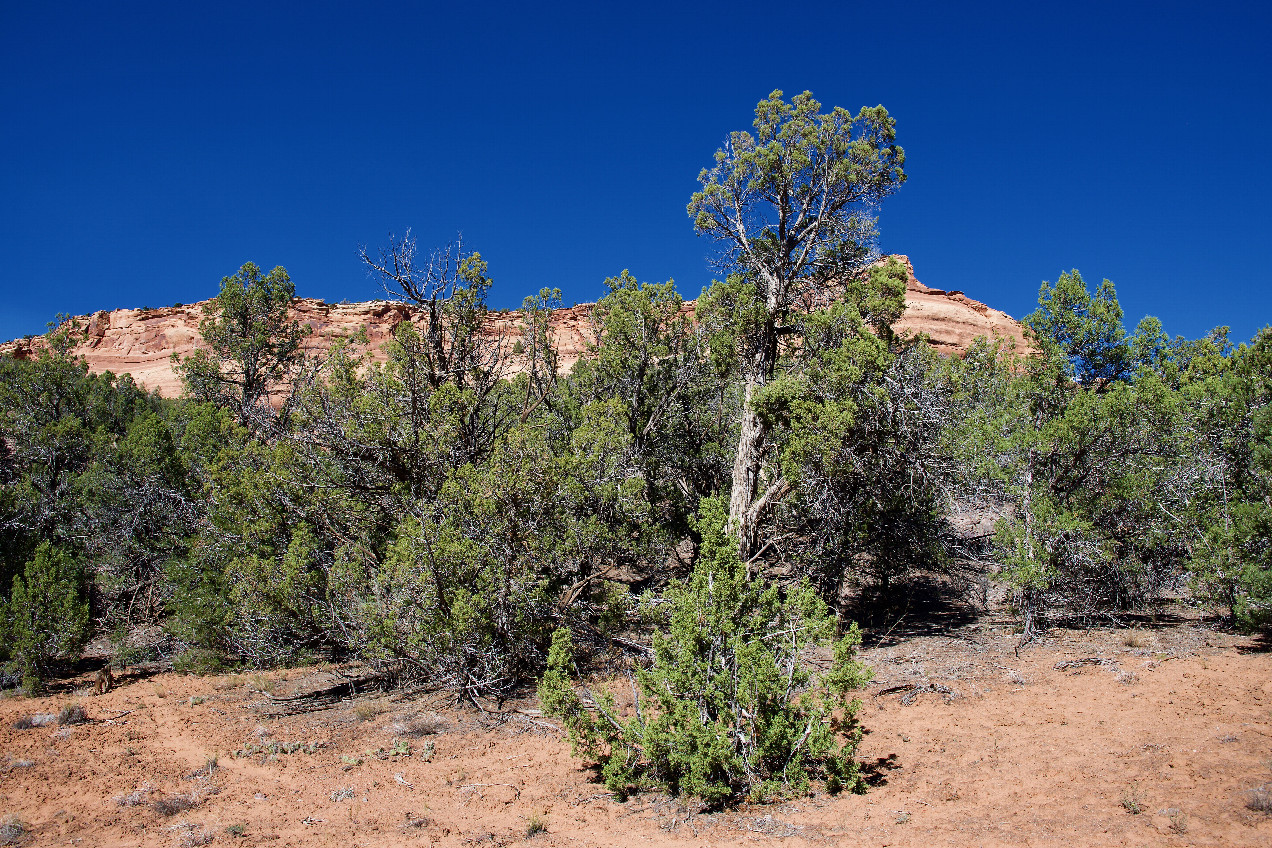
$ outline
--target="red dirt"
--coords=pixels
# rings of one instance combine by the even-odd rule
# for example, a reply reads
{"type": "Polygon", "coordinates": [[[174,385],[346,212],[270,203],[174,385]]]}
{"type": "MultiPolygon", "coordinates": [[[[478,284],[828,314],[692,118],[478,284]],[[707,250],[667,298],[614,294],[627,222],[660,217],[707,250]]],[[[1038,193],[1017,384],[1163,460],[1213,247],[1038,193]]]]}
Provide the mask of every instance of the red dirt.
{"type": "Polygon", "coordinates": [[[680,845],[1125,845],[1272,845],[1272,815],[1248,808],[1252,790],[1272,782],[1272,658],[1261,643],[1186,624],[1153,629],[1061,631],[1015,655],[1006,630],[973,625],[946,636],[913,637],[865,652],[877,680],[864,694],[862,755],[877,782],[865,796],[816,797],[707,815],[655,795],[615,803],[557,733],[520,712],[491,715],[373,694],[320,711],[270,720],[260,710],[269,699],[252,687],[275,686],[277,692],[319,687],[332,673],[314,668],[265,677],[130,676],[101,697],[78,696],[93,721],[84,725],[15,729],[16,719],[59,711],[73,695],[0,700],[0,823],[10,814],[26,826],[25,844],[109,846],[219,844],[307,846],[438,845],[620,846],[637,843],[680,845]],[[423,718],[409,756],[390,756],[404,729],[393,724],[423,718]],[[325,743],[312,752],[233,754],[272,743],[325,743]],[[187,797],[194,806],[165,817],[153,802],[187,797]],[[1091,658],[1104,662],[1057,669],[1055,664],[1091,658]],[[211,775],[190,777],[216,757],[211,775]],[[430,742],[436,748],[430,762],[419,756],[430,742]],[[547,832],[526,836],[536,820],[547,832]]]}

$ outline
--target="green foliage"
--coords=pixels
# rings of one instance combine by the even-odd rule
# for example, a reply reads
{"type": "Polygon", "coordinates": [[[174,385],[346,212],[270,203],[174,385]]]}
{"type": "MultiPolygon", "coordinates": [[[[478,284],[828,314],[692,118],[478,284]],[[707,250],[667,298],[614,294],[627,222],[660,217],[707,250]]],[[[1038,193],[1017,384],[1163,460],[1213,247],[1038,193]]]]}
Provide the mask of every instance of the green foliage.
{"type": "Polygon", "coordinates": [[[829,792],[864,789],[854,754],[861,733],[854,720],[858,705],[848,694],[869,679],[869,672],[854,659],[860,637],[855,627],[836,642],[831,669],[817,677],[799,659],[808,646],[825,643],[833,635],[834,620],[807,583],[781,589],[749,577],[724,529],[725,515],[720,501],[704,502],[702,551],[688,582],[668,589],[667,633],[655,635],[653,664],[638,673],[640,694],[629,716],[620,715],[613,694],[577,694],[571,677],[572,649],[569,631],[556,631],[540,690],[545,712],[563,718],[576,754],[598,762],[608,787],[620,796],[650,784],[716,805],[744,798],[760,799],[806,793],[812,780],[823,780],[829,792]]]}
{"type": "Polygon", "coordinates": [[[895,143],[895,123],[882,106],[864,108],[855,116],[840,107],[823,114],[820,103],[807,91],[785,102],[776,90],[756,106],[755,132],[734,132],[715,156],[715,165],[699,174],[702,190],[694,194],[687,208],[697,231],[734,242],[749,242],[745,265],[757,273],[775,268],[806,242],[815,249],[799,270],[831,277],[859,267],[864,219],[859,214],[859,204],[879,201],[905,180],[903,151],[895,143]]]}
{"type": "Polygon", "coordinates": [[[1098,382],[1102,384],[1127,377],[1133,372],[1132,345],[1128,340],[1122,323],[1123,315],[1112,282],[1104,280],[1092,296],[1076,269],[1070,273],[1060,275],[1054,287],[1044,281],[1040,290],[1038,309],[1025,318],[1024,322],[1049,358],[1061,359],[1068,364],[1072,374],[1082,383],[1098,382]]]}
{"type": "Polygon", "coordinates": [[[946,368],[955,401],[954,453],[967,470],[962,482],[964,496],[994,503],[1001,517],[995,542],[1004,580],[1013,588],[1027,639],[1046,619],[1114,618],[1121,612],[1151,604],[1179,584],[1185,571],[1208,573],[1202,580],[1218,596],[1234,585],[1220,528],[1232,528],[1232,493],[1241,488],[1250,420],[1241,410],[1254,399],[1234,400],[1243,390],[1226,373],[1234,366],[1220,342],[1167,340],[1156,319],[1144,319],[1128,338],[1112,284],[1106,280],[1092,296],[1076,271],[1042,287],[1039,309],[1025,320],[1041,353],[1023,361],[1002,358],[984,347],[946,368]]]}
{"type": "Polygon", "coordinates": [[[212,402],[231,410],[243,425],[262,426],[268,415],[270,395],[293,373],[303,356],[301,345],[311,328],[286,319],[296,290],[285,269],[279,265],[266,275],[254,263],[248,262],[232,277],[223,277],[219,294],[206,307],[207,317],[200,323],[200,334],[205,345],[176,366],[190,396],[202,401],[212,402]]]}
{"type": "Polygon", "coordinates": [[[1202,601],[1227,610],[1233,622],[1246,628],[1272,628],[1272,330],[1265,328],[1250,345],[1243,345],[1223,359],[1215,355],[1222,350],[1215,341],[1203,340],[1188,350],[1188,369],[1194,380],[1183,387],[1196,411],[1195,428],[1207,438],[1198,442],[1194,451],[1207,485],[1199,486],[1196,508],[1202,532],[1190,566],[1193,590],[1202,601]]]}
{"type": "Polygon", "coordinates": [[[698,233],[716,239],[723,247],[722,264],[729,273],[724,283],[715,283],[699,303],[699,316],[712,337],[710,348],[719,367],[737,375],[744,385],[729,505],[729,528],[738,540],[740,555],[747,560],[763,549],[761,526],[770,510],[791,491],[791,483],[766,462],[774,440],[771,421],[760,407],[789,402],[800,392],[803,375],[783,375],[779,366],[784,356],[800,352],[805,338],[802,316],[838,303],[847,303],[858,322],[887,328],[899,313],[893,272],[865,273],[876,257],[874,208],[904,181],[904,152],[895,143],[895,123],[882,106],[862,109],[856,116],[838,107],[823,115],[820,103],[807,91],[786,103],[778,90],[756,106],[754,132],[734,132],[715,155],[715,165],[699,173],[702,189],[693,195],[687,208],[698,233]]]}
{"type": "Polygon", "coordinates": [[[626,426],[625,459],[644,484],[644,498],[658,509],[658,527],[650,527],[669,544],[685,537],[699,497],[718,490],[726,477],[732,435],[729,430],[731,396],[728,387],[713,370],[702,334],[695,333],[672,282],[642,284],[626,271],[604,282],[609,290],[590,314],[597,337],[563,388],[566,409],[572,421],[580,421],[583,410],[610,404],[610,416],[626,426]]]}
{"type": "Polygon", "coordinates": [[[59,661],[74,658],[88,634],[89,621],[88,606],[81,595],[82,569],[72,556],[44,541],[36,548],[33,558],[27,562],[22,575],[14,577],[9,601],[5,610],[5,628],[10,655],[25,688],[37,691],[59,661]]]}
{"type": "Polygon", "coordinates": [[[858,735],[849,691],[865,680],[851,629],[820,676],[803,663],[805,651],[828,642],[852,590],[904,591],[916,571],[985,568],[1010,587],[1027,637],[1049,621],[1111,619],[1181,591],[1252,629],[1272,623],[1272,331],[1234,348],[1224,327],[1198,340],[1170,339],[1152,317],[1128,334],[1112,282],[1090,291],[1076,270],[1042,286],[1026,352],[983,341],[956,360],[892,329],[905,307],[906,265],[875,253],[876,205],[906,180],[892,118],[881,108],[825,111],[807,92],[785,102],[777,91],[757,105],[753,131],[731,134],[688,204],[697,231],[720,242],[722,275],[689,310],[672,283],[644,283],[623,270],[590,313],[588,348],[570,374],[561,367],[550,319],[562,296],[548,287],[525,299],[512,337],[490,332],[488,264],[459,242],[422,259],[409,234],[363,262],[411,312],[376,356],[361,331],[309,361],[301,355],[306,328],[287,318],[295,290],[282,267],[266,274],[250,263],[224,280],[201,325],[203,347],[179,366],[188,395],[169,402],[71,356],[85,330],[61,315],[33,361],[0,358],[0,593],[7,672],[34,685],[75,655],[94,620],[122,647],[139,624],[163,623],[167,641],[130,648],[192,670],[356,657],[410,684],[438,686],[472,702],[509,697],[548,665],[540,687],[546,708],[564,718],[577,752],[597,762],[615,793],[657,786],[715,803],[861,786],[853,757],[858,735]],[[572,653],[613,655],[637,611],[657,629],[651,664],[635,676],[632,702],[578,688],[572,653]],[[993,535],[962,530],[963,517],[999,519],[993,535]]]}

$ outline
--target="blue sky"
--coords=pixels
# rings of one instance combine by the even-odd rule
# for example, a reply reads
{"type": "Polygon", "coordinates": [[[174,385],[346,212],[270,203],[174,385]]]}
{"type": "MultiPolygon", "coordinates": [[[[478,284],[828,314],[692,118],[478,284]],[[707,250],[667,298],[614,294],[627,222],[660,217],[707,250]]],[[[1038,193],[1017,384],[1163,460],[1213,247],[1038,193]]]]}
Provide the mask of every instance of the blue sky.
{"type": "Polygon", "coordinates": [[[333,301],[370,299],[380,292],[356,261],[360,244],[374,249],[410,226],[422,245],[442,245],[458,232],[490,262],[493,306],[511,307],[542,286],[560,286],[567,302],[594,300],[604,278],[627,268],[644,280],[674,279],[688,298],[710,281],[710,243],[695,236],[685,209],[698,172],[730,130],[749,128],[755,103],[774,89],[811,90],[827,106],[885,105],[896,119],[911,179],[881,210],[881,248],[911,255],[921,281],[970,295],[1018,317],[1032,310],[1040,283],[1076,266],[1090,283],[1113,279],[1131,326],[1146,313],[1160,316],[1168,332],[1196,336],[1221,323],[1245,340],[1272,319],[1271,271],[1272,14],[1265,4],[1089,3],[698,4],[649,2],[627,6],[541,4],[123,3],[0,4],[0,339],[41,331],[52,315],[206,299],[245,261],[288,268],[299,294],[333,301]]]}

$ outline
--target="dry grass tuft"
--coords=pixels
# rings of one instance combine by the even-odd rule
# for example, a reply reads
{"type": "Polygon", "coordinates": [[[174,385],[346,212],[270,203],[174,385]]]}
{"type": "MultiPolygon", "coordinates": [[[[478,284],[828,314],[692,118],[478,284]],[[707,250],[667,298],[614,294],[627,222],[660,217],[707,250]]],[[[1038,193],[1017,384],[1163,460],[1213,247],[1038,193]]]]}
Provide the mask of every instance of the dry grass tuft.
{"type": "Polygon", "coordinates": [[[547,833],[547,824],[545,819],[537,814],[532,814],[528,820],[525,833],[526,838],[530,838],[542,833],[547,833]]]}
{"type": "Polygon", "coordinates": [[[57,719],[57,723],[61,726],[79,725],[91,721],[86,711],[82,705],[73,702],[64,706],[59,713],[57,719]]]}
{"type": "Polygon", "coordinates": [[[137,807],[145,805],[149,802],[150,795],[152,790],[149,786],[144,786],[125,795],[118,796],[114,799],[116,804],[123,807],[137,807]]]}
{"type": "Polygon", "coordinates": [[[1272,789],[1265,785],[1250,790],[1246,805],[1248,809],[1259,812],[1268,813],[1272,813],[1272,789]]]}
{"type": "Polygon", "coordinates": [[[14,845],[19,843],[27,833],[27,827],[15,816],[11,815],[0,821],[0,845],[14,845]]]}
{"type": "Polygon", "coordinates": [[[201,799],[194,793],[180,795],[170,795],[154,801],[150,805],[152,810],[162,816],[169,817],[196,807],[201,799]]]}
{"type": "Polygon", "coordinates": [[[377,702],[360,702],[353,707],[353,715],[360,721],[369,721],[382,714],[384,711],[383,705],[377,702]]]}
{"type": "Polygon", "coordinates": [[[13,722],[13,728],[18,730],[36,728],[46,726],[54,723],[57,719],[56,714],[33,714],[33,715],[21,717],[13,722]]]}
{"type": "Polygon", "coordinates": [[[246,684],[248,689],[262,694],[269,694],[273,692],[276,687],[277,683],[262,673],[257,672],[250,675],[246,678],[246,684]]]}
{"type": "Polygon", "coordinates": [[[215,839],[214,833],[197,824],[186,822],[179,822],[168,829],[182,832],[178,844],[183,848],[194,848],[212,843],[215,839]]]}
{"type": "Polygon", "coordinates": [[[399,719],[389,724],[386,730],[396,736],[419,739],[424,736],[440,734],[447,729],[448,723],[442,717],[432,713],[425,713],[399,719]]]}

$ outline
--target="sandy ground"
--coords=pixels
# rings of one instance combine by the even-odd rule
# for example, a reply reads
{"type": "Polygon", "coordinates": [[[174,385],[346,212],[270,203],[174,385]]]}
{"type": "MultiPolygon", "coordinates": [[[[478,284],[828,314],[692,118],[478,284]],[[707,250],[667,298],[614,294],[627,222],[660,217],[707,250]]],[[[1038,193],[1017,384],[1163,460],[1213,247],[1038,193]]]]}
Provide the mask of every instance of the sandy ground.
{"type": "Polygon", "coordinates": [[[0,700],[0,843],[102,846],[163,845],[529,845],[550,846],[842,844],[939,846],[1272,845],[1272,815],[1250,808],[1255,789],[1272,785],[1272,659],[1263,643],[1187,623],[1135,630],[1059,631],[1015,655],[1008,630],[974,623],[944,635],[895,636],[865,652],[877,679],[863,695],[866,736],[861,751],[876,784],[864,796],[816,797],[710,815],[653,795],[615,803],[554,730],[519,711],[490,716],[425,700],[365,695],[324,710],[269,719],[267,688],[277,697],[337,679],[331,670],[307,669],[267,676],[130,676],[100,698],[70,690],[47,697],[0,700]],[[56,712],[77,697],[91,718],[86,724],[16,728],[18,719],[56,712]]]}

